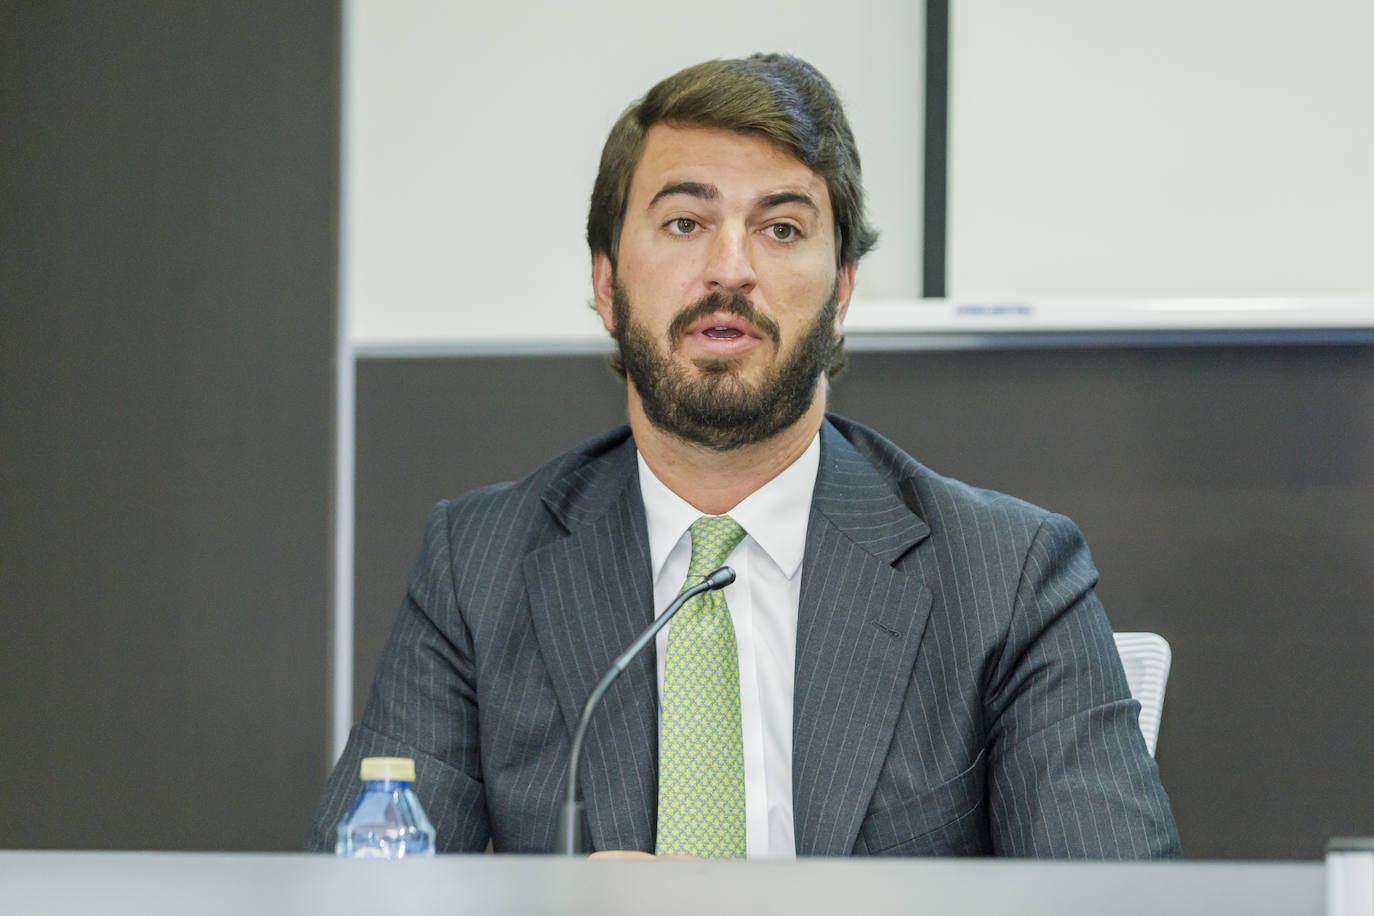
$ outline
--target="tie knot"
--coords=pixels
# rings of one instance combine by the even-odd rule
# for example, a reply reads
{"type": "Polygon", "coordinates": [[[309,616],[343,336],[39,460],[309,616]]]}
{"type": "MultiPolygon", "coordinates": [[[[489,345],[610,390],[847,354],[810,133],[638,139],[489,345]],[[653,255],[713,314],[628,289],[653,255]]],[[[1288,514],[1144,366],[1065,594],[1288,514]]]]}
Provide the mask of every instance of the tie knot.
{"type": "Polygon", "coordinates": [[[743,528],[729,516],[700,517],[690,528],[692,539],[692,554],[688,576],[694,578],[704,576],[720,566],[745,535],[743,528]]]}

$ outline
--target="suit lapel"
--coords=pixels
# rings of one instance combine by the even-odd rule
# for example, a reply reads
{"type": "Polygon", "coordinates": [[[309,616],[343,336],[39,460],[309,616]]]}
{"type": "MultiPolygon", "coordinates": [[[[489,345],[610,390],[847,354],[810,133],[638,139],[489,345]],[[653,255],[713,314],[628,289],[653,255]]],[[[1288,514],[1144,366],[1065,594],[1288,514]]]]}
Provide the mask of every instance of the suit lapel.
{"type": "MultiPolygon", "coordinates": [[[[544,495],[544,502],[570,533],[529,554],[523,568],[536,635],[571,739],[588,695],[614,659],[652,621],[653,609],[649,551],[633,443],[627,439],[623,445],[552,483],[544,495]]],[[[584,747],[579,773],[593,848],[652,850],[657,793],[657,709],[655,663],[652,650],[641,654],[610,688],[593,717],[584,747]]]]}
{"type": "Polygon", "coordinates": [[[918,581],[893,567],[893,563],[931,531],[898,496],[893,485],[828,422],[823,425],[821,462],[809,521],[799,608],[793,722],[793,790],[796,851],[799,856],[846,855],[851,852],[889,746],[931,605],[932,593],[918,581]]]}

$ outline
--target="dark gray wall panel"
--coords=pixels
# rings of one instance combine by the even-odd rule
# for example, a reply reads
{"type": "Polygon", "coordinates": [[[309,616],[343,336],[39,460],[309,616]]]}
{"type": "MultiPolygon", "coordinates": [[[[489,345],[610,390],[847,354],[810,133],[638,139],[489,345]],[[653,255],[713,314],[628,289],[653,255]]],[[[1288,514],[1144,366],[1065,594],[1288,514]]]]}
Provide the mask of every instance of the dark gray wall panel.
{"type": "MultiPolygon", "coordinates": [[[[833,409],[874,425],[930,466],[946,474],[1013,493],[1073,516],[1085,530],[1104,578],[1100,590],[1116,628],[1162,631],[1174,644],[1175,660],[1160,738],[1159,759],[1188,855],[1199,858],[1319,858],[1328,835],[1374,833],[1374,735],[1368,727],[1374,672],[1366,659],[1374,638],[1370,611],[1374,569],[1374,346],[1314,346],[885,353],[856,353],[831,398],[833,409]]],[[[357,692],[361,700],[419,542],[426,511],[436,498],[528,472],[561,448],[622,418],[622,390],[597,357],[362,361],[358,375],[357,692]]]]}
{"type": "Polygon", "coordinates": [[[335,298],[339,11],[335,3],[168,2],[0,4],[0,529],[0,757],[0,847],[298,849],[327,763],[327,721],[332,381],[335,298]]]}

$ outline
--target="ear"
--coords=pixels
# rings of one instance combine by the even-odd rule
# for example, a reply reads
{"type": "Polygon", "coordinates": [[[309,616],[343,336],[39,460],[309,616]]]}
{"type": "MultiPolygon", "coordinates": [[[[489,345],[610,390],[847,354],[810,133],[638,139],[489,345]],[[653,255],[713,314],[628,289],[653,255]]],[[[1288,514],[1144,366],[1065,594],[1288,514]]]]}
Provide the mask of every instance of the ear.
{"type": "Polygon", "coordinates": [[[842,332],[842,327],[853,292],[855,276],[855,264],[851,262],[843,266],[838,273],[836,283],[836,307],[835,330],[836,336],[842,332]]]}
{"type": "Polygon", "coordinates": [[[614,271],[608,255],[604,253],[596,253],[592,259],[592,277],[596,309],[602,320],[603,325],[608,332],[613,334],[615,330],[612,305],[614,284],[614,271]]]}

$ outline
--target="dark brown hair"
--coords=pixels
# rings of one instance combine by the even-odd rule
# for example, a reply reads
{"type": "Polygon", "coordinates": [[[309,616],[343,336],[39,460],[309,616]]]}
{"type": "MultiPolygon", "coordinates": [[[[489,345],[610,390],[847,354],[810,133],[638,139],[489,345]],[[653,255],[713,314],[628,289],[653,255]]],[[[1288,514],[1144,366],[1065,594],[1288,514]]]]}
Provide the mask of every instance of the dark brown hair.
{"type": "Polygon", "coordinates": [[[874,244],[878,235],[866,221],[860,161],[854,138],[840,102],[830,83],[813,66],[792,56],[756,54],[746,59],[708,61],[688,68],[660,82],[622,114],[613,127],[604,146],[590,204],[586,234],[592,255],[607,254],[614,269],[632,176],[640,159],[647,130],[658,122],[683,127],[705,127],[760,134],[785,149],[826,181],[835,219],[838,265],[855,264],[874,244]]]}

